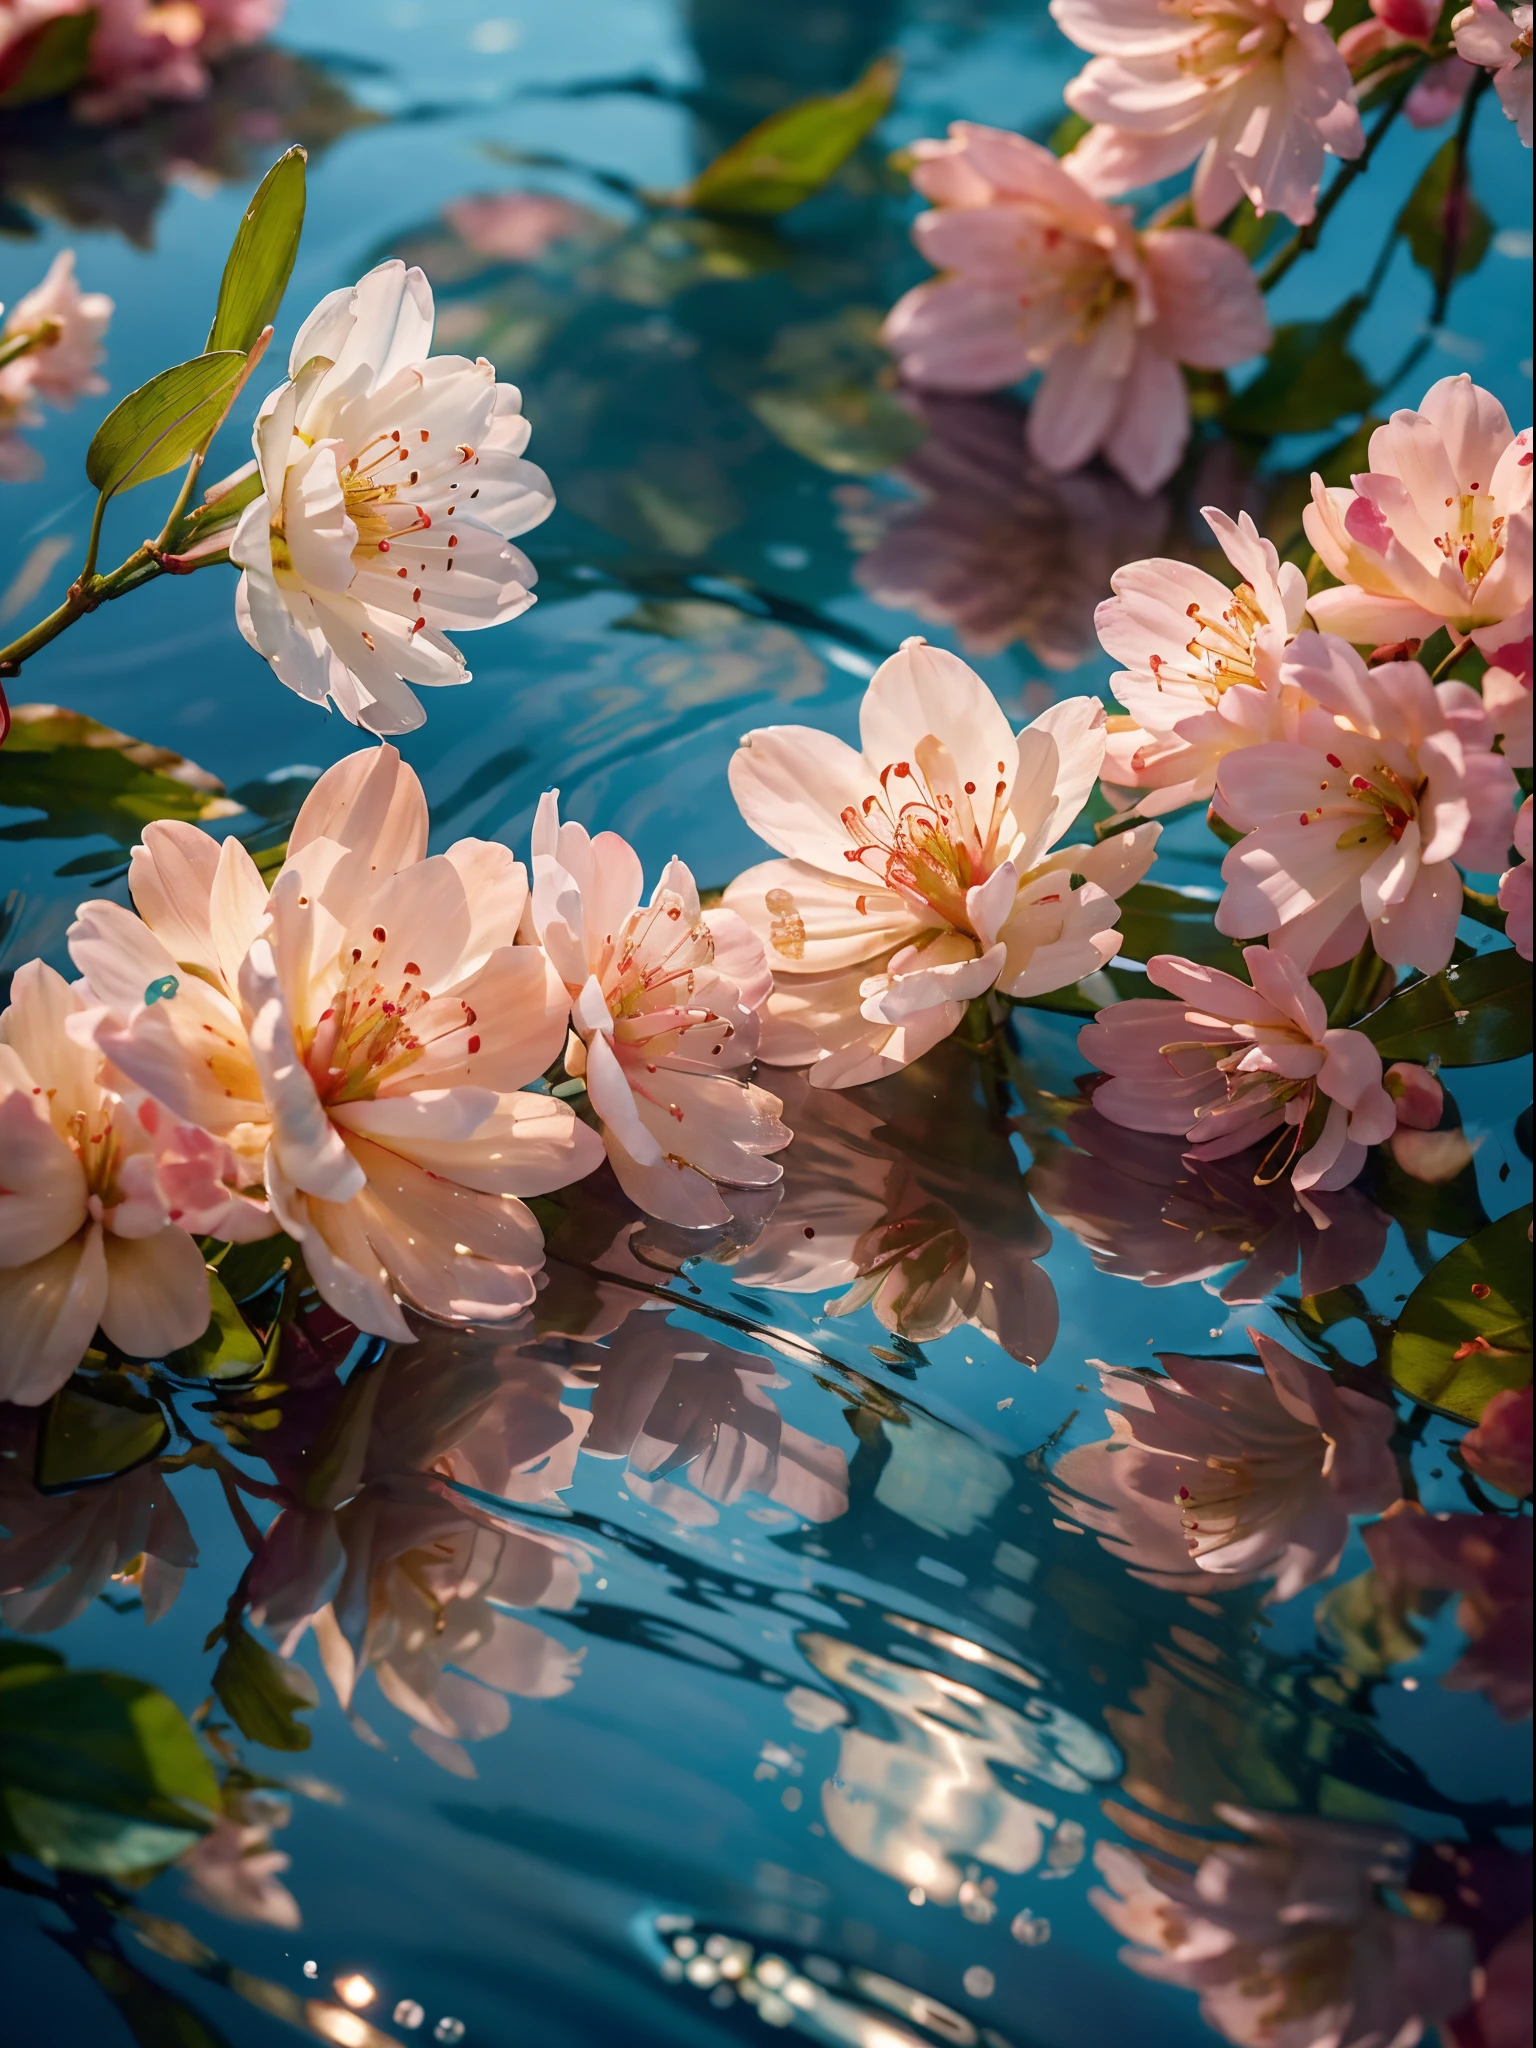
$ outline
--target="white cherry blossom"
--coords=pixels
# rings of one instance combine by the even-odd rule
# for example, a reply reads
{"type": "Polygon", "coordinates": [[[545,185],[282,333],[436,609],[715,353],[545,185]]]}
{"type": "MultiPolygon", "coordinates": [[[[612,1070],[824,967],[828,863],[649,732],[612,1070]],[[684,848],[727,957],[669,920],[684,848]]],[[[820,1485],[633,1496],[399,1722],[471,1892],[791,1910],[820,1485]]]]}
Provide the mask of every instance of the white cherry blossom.
{"type": "Polygon", "coordinates": [[[421,724],[426,714],[408,685],[437,686],[469,681],[469,670],[446,630],[479,630],[514,617],[531,605],[535,570],[509,538],[542,522],[554,505],[548,478],[522,456],[530,431],[516,387],[499,383],[489,361],[429,355],[434,319],[432,292],[422,272],[392,259],[322,301],[301,328],[290,355],[289,380],[264,401],[253,437],[262,492],[245,510],[229,553],[244,571],[235,600],[239,629],[286,685],[317,705],[329,698],[347,719],[378,733],[400,733],[421,724]]]}

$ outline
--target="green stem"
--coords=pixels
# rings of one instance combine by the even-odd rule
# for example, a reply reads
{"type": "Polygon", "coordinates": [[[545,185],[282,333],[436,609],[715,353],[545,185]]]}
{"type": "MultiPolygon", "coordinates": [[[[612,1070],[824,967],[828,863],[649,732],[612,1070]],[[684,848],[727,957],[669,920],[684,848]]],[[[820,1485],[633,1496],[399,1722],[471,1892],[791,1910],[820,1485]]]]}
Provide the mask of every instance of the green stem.
{"type": "Polygon", "coordinates": [[[1419,74],[1417,67],[1403,78],[1390,96],[1360,155],[1343,165],[1319,203],[1313,220],[1302,228],[1261,272],[1257,281],[1261,291],[1268,292],[1281,280],[1300,257],[1315,247],[1326,221],[1355,181],[1364,173],[1384,136],[1395,122],[1419,74]]]}
{"type": "Polygon", "coordinates": [[[1345,986],[1328,1017],[1329,1026],[1335,1028],[1351,1026],[1368,1011],[1380,962],[1369,934],[1351,964],[1345,986]]]}
{"type": "Polygon", "coordinates": [[[95,567],[98,555],[103,521],[108,499],[107,493],[99,493],[94,509],[84,564],[76,581],[87,590],[95,577],[95,567]]]}
{"type": "MultiPolygon", "coordinates": [[[[1443,235],[1433,301],[1422,332],[1381,387],[1383,392],[1390,391],[1408,375],[1428,351],[1444,321],[1456,279],[1459,260],[1464,244],[1464,220],[1454,234],[1443,235]]],[[[1478,68],[1462,104],[1454,141],[1455,154],[1446,203],[1448,207],[1453,194],[1467,194],[1470,139],[1477,108],[1493,74],[1478,68]]]]}

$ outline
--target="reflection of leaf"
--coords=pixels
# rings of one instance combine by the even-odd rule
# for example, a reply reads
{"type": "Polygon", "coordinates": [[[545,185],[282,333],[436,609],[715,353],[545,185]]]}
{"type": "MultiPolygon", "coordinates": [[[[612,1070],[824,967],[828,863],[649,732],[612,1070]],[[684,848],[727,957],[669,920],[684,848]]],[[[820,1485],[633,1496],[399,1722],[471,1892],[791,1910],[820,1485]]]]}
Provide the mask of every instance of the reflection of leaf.
{"type": "Polygon", "coordinates": [[[112,2001],[138,2048],[230,2048],[226,2037],[211,2028],[191,2006],[153,1982],[145,1973],[133,1967],[115,1950],[95,1946],[85,1951],[82,1963],[104,1995],[112,2001]]]}
{"type": "Polygon", "coordinates": [[[1349,348],[1349,336],[1363,309],[1363,300],[1350,299],[1325,321],[1296,323],[1277,328],[1268,360],[1256,379],[1234,398],[1226,414],[1226,425],[1241,433],[1268,435],[1323,431],[1343,416],[1366,411],[1375,395],[1374,385],[1349,348]]]}
{"type": "Polygon", "coordinates": [[[161,1407],[132,1381],[120,1373],[77,1374],[51,1398],[44,1411],[37,1439],[36,1482],[42,1491],[64,1488],[129,1471],[157,1455],[169,1440],[169,1426],[161,1407]]]}
{"type": "Polygon", "coordinates": [[[720,155],[678,195],[680,202],[704,212],[778,214],[797,206],[827,183],[857,146],[890,110],[900,73],[899,61],[891,55],[877,58],[854,85],[841,94],[809,98],[768,118],[720,155]]]}
{"type": "Polygon", "coordinates": [[[259,1371],[263,1362],[263,1349],[245,1322],[217,1272],[209,1270],[210,1320],[205,1332],[194,1343],[168,1355],[164,1363],[170,1371],[181,1376],[224,1380],[246,1378],[259,1371]]]}
{"type": "Polygon", "coordinates": [[[1433,278],[1439,279],[1446,252],[1447,228],[1453,224],[1456,245],[1452,277],[1465,275],[1477,268],[1486,254],[1492,238],[1492,223],[1464,181],[1454,195],[1451,182],[1460,152],[1454,139],[1446,141],[1426,167],[1398,216],[1397,230],[1405,239],[1415,262],[1433,278]]]}
{"type": "Polygon", "coordinates": [[[892,394],[872,385],[845,384],[812,391],[763,390],[752,395],[748,402],[754,414],[783,445],[833,474],[870,475],[884,471],[910,453],[922,438],[921,430],[892,394]]]}
{"type": "Polygon", "coordinates": [[[1399,1060],[1425,1061],[1436,1054],[1444,1066],[1473,1066],[1517,1058],[1531,1052],[1531,965],[1512,948],[1476,955],[1398,991],[1356,1026],[1372,1039],[1386,1064],[1399,1060]]]}
{"type": "Polygon", "coordinates": [[[174,752],[131,738],[83,715],[51,705],[16,706],[11,733],[0,755],[0,807],[41,810],[43,818],[0,828],[0,839],[60,838],[102,835],[125,847],[136,843],[145,824],[161,817],[200,823],[237,812],[241,807],[223,796],[223,786],[214,776],[174,752]]]}
{"type": "Polygon", "coordinates": [[[87,478],[104,496],[127,490],[179,467],[208,439],[221,421],[246,367],[246,355],[239,350],[221,350],[201,355],[158,374],[119,403],[97,429],[86,455],[87,478]]]}
{"type": "MultiPolygon", "coordinates": [[[[1405,1587],[1389,1592],[1375,1570],[1368,1570],[1357,1577],[1334,1586],[1318,1603],[1315,1618],[1320,1634],[1339,1651],[1346,1668],[1368,1679],[1380,1679],[1396,1664],[1413,1660],[1424,1647],[1424,1637],[1413,1624],[1412,1614],[1425,1603],[1419,1589],[1405,1587]]],[[[1440,1604],[1431,1595],[1430,1606],[1440,1604]]]]}
{"type": "Polygon", "coordinates": [[[280,1274],[290,1269],[298,1249],[291,1238],[279,1233],[263,1239],[229,1245],[217,1262],[217,1272],[220,1283],[234,1302],[245,1302],[265,1289],[280,1274]]]}
{"type": "Polygon", "coordinates": [[[271,1749],[293,1752],[307,1750],[311,1743],[311,1729],[296,1718],[298,1713],[316,1706],[319,1694],[307,1671],[270,1651],[237,1622],[231,1627],[212,1681],[216,1694],[243,1734],[271,1749]]]}
{"type": "Polygon", "coordinates": [[[219,1802],[217,1780],[185,1717],[166,1695],[137,1679],[111,1672],[72,1672],[57,1663],[7,1661],[0,1673],[0,1848],[6,1837],[48,1865],[123,1877],[162,1865],[184,1851],[208,1825],[219,1802]]]}
{"type": "Polygon", "coordinates": [[[82,82],[86,72],[91,41],[97,23],[96,10],[54,17],[31,34],[12,44],[0,57],[0,108],[20,107],[65,94],[82,82]]]}
{"type": "Polygon", "coordinates": [[[228,350],[248,351],[276,316],[297,254],[305,209],[305,151],[296,145],[279,158],[262,180],[238,228],[222,276],[217,307],[206,345],[210,352],[228,350]]]}
{"type": "Polygon", "coordinates": [[[1417,1287],[1402,1311],[1391,1348],[1390,1369],[1394,1382],[1414,1399],[1465,1420],[1476,1421],[1495,1392],[1524,1387],[1531,1379],[1532,1282],[1530,1236],[1531,1209],[1528,1204],[1484,1228],[1441,1260],[1417,1287]]]}

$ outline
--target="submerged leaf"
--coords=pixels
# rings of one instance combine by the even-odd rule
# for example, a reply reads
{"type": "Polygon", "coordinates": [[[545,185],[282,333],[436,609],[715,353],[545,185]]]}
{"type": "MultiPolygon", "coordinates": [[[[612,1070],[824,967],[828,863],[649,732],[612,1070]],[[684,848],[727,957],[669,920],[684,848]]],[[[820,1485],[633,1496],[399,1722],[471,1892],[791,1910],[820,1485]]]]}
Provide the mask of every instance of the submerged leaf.
{"type": "Polygon", "coordinates": [[[94,9],[85,12],[57,15],[14,43],[0,55],[0,108],[17,108],[64,95],[83,82],[88,68],[90,48],[98,16],[94,9]]]}
{"type": "Polygon", "coordinates": [[[1468,1421],[1477,1421],[1495,1392],[1527,1386],[1532,1375],[1531,1209],[1528,1205],[1492,1223],[1452,1251],[1433,1268],[1410,1297],[1401,1314],[1391,1347],[1390,1370],[1395,1384],[1417,1401],[1468,1421]]]}
{"type": "Polygon", "coordinates": [[[856,83],[841,94],[811,97],[768,118],[720,155],[677,195],[679,202],[705,212],[773,215],[791,210],[823,187],[891,108],[900,74],[900,62],[893,55],[876,58],[856,83]]]}

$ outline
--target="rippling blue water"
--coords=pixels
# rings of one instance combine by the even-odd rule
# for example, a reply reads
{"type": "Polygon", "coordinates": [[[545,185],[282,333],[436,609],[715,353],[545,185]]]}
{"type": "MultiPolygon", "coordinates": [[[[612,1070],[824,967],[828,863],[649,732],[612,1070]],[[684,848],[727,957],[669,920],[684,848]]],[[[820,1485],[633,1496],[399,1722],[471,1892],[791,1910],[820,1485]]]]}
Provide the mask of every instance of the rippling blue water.
{"type": "MultiPolygon", "coordinates": [[[[1343,1676],[1313,1589],[1278,1607],[1258,1589],[1191,1599],[1142,1582],[1063,1511],[1052,1474],[1060,1455],[1106,1435],[1094,1361],[1144,1363],[1154,1349],[1243,1354],[1248,1323],[1281,1336],[1298,1293],[1293,1217],[1244,1217],[1207,1190],[1182,1231],[1228,1234],[1167,1275],[1165,1192],[1178,1154],[1062,1120],[1080,1065],[1069,1020],[1033,1013],[1021,1025],[1023,1093],[986,1100],[966,1053],[833,1103],[797,1099],[780,1210],[706,1257],[594,1198],[572,1199],[551,1243],[550,1334],[518,1345],[437,1335],[381,1368],[365,1476],[378,1502],[432,1525],[461,1578],[435,1580],[411,1670],[364,1676],[354,1726],[323,1670],[313,1634],[294,1653],[314,1676],[313,1747],[301,1758],[247,1748],[252,1770],[291,1784],[292,1929],[221,1918],[158,1878],[137,1905],[196,1942],[111,1929],[87,1882],[58,1906],[15,1893],[0,1904],[8,2039],[265,2045],[291,2036],[253,1980],[327,1998],[337,1977],[361,1971],[379,1991],[368,2018],[392,2038],[424,2038],[444,2015],[472,2044],[713,2043],[751,2037],[764,2020],[673,1948],[713,1933],[779,1956],[831,1989],[820,2017],[783,2005],[782,2024],[872,2048],[906,2040],[1106,2048],[1212,2039],[1185,1992],[1149,1983],[1115,1961],[1118,1941],[1089,1903],[1093,1845],[1134,1821],[1216,1827],[1216,1802],[1391,1824],[1426,1840],[1508,1818],[1528,1786],[1529,1739],[1438,1679],[1460,1653],[1449,1610],[1379,1683],[1343,1676]],[[935,1335],[889,1292],[870,1304],[814,1268],[811,1244],[865,1243],[901,1224],[955,1293],[970,1265],[976,1316],[935,1335]],[[1236,1245],[1273,1226],[1286,1239],[1272,1272],[1242,1285],[1236,1245]],[[463,1627],[489,1632],[484,1684],[447,1667],[463,1627]],[[389,2015],[413,1999],[427,2015],[420,2035],[389,2015]],[[422,1474],[446,1471],[458,1491],[429,1493],[422,1474]]],[[[84,280],[119,308],[109,338],[114,393],[200,345],[218,270],[254,177],[291,131],[314,144],[310,212],[278,339],[327,291],[395,252],[422,263],[439,294],[439,347],[489,354],[522,389],[561,507],[531,538],[540,602],[524,619],[467,647],[475,679],[430,701],[405,749],[433,804],[435,846],[472,832],[523,847],[538,794],[552,783],[569,815],[629,836],[653,871],[675,851],[717,884],[755,856],[723,778],[735,739],[785,717],[852,734],[864,678],[915,630],[967,653],[1018,720],[1060,693],[1101,688],[1092,607],[1120,561],[1199,545],[1192,506],[1247,503],[1263,523],[1284,487],[1214,446],[1188,488],[1142,503],[1101,477],[1068,488],[1024,475],[1017,412],[1001,402],[931,404],[920,421],[889,392],[872,330],[918,273],[906,189],[875,152],[778,230],[645,219],[625,185],[664,188],[794,96],[845,84],[875,52],[903,53],[899,106],[881,131],[888,148],[964,116],[1048,134],[1076,57],[1034,0],[538,0],[488,17],[484,0],[293,0],[278,67],[218,103],[224,176],[166,158],[142,193],[109,172],[67,186],[45,156],[22,183],[38,237],[0,248],[0,292],[9,301],[72,245],[84,280]],[[569,203],[542,250],[528,216],[466,200],[552,193],[569,203]]],[[[82,624],[27,671],[26,690],[188,755],[222,778],[275,836],[316,772],[357,736],[274,681],[235,633],[223,573],[165,581],[82,624]]],[[[1468,367],[1521,422],[1529,410],[1529,160],[1490,106],[1475,133],[1478,193],[1498,230],[1491,251],[1384,410],[1468,367]]],[[[176,1605],[149,1631],[134,1590],[110,1585],[47,1639],[72,1665],[138,1674],[187,1710],[207,1699],[205,1649],[250,1554],[212,1474],[176,1481],[200,1554],[176,1605]]],[[[1510,1120],[1530,1091],[1523,1068],[1464,1070],[1453,1081],[1468,1134],[1479,1144],[1459,1209],[1397,1224],[1363,1289],[1388,1313],[1461,1228],[1530,1198],[1510,1120]]],[[[74,902],[119,890],[123,850],[34,832],[25,819],[0,831],[6,967],[39,950],[57,961],[74,902]]],[[[58,601],[90,521],[81,467],[98,411],[89,403],[30,436],[47,462],[38,482],[0,486],[6,562],[69,541],[28,606],[58,601]]],[[[1279,318],[1327,311],[1358,277],[1437,136],[1399,134],[1342,210],[1322,254],[1298,266],[1280,294],[1279,318]]],[[[1401,251],[1360,343],[1369,367],[1397,358],[1421,321],[1429,290],[1401,251]]],[[[1209,882],[1214,842],[1179,826],[1158,874],[1209,882]]],[[[153,515],[131,497],[111,514],[106,555],[133,547],[153,515]]],[[[1428,1505],[1464,1506],[1454,1467],[1422,1455],[1428,1505]]],[[[57,1544],[87,1568],[85,1520],[115,1512],[100,1489],[57,1544]]],[[[220,444],[238,464],[255,396],[220,444]]],[[[1369,1562],[1357,1535],[1335,1574],[1342,1585],[1369,1562]]],[[[1348,1357],[1366,1356],[1364,1324],[1335,1333],[1348,1357]]]]}

